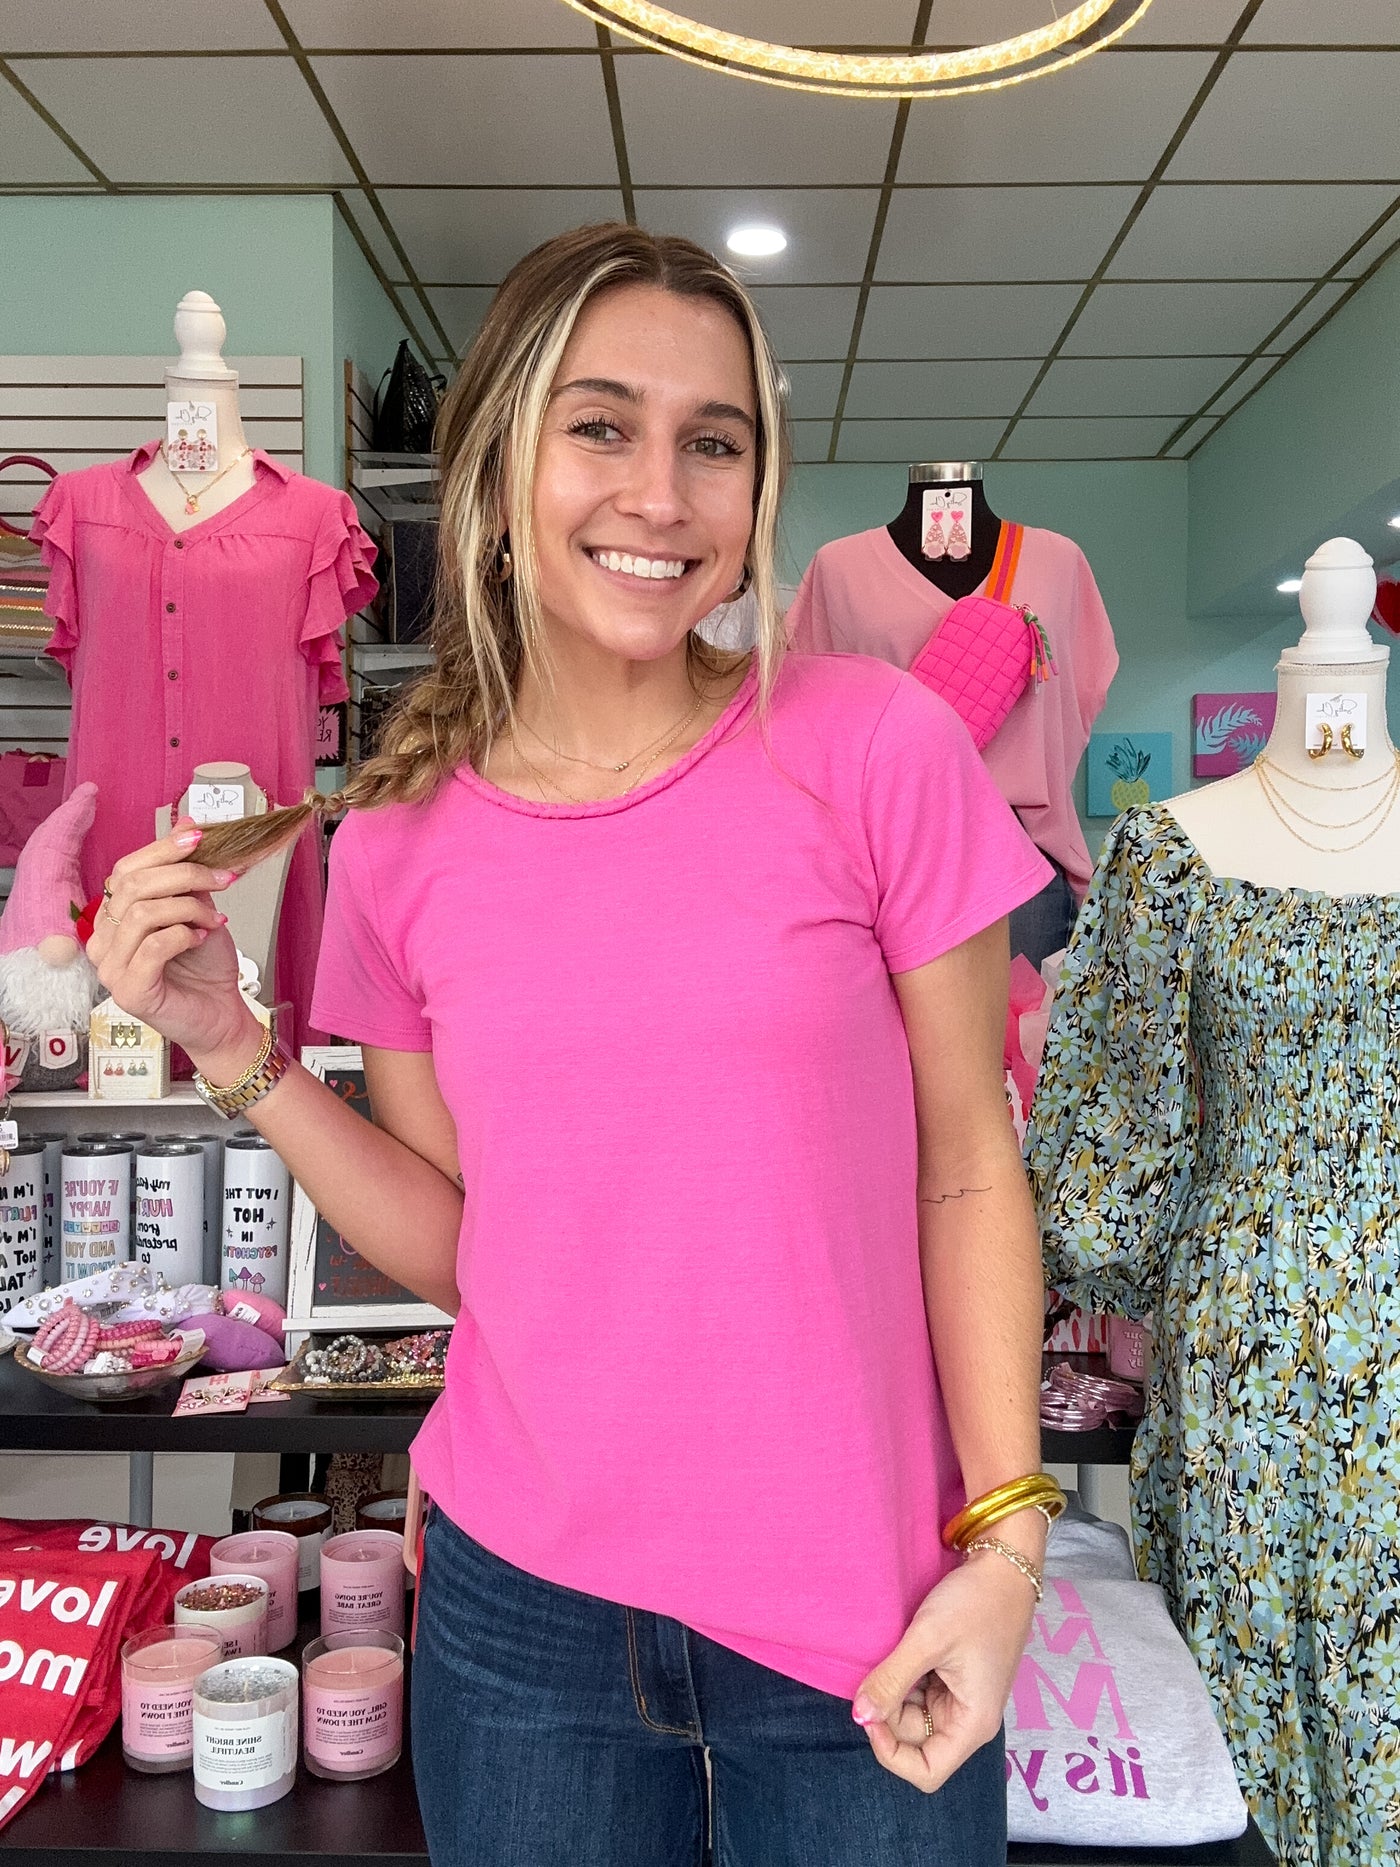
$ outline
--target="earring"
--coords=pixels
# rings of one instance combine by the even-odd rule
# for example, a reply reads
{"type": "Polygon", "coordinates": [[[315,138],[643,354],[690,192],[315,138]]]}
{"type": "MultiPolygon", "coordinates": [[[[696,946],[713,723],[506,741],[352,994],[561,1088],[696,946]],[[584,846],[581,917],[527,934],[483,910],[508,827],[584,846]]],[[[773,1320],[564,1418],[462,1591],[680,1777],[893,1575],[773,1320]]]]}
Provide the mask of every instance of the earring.
{"type": "Polygon", "coordinates": [[[1321,744],[1317,747],[1307,747],[1307,755],[1315,761],[1324,758],[1331,749],[1333,736],[1330,724],[1324,723],[1320,726],[1321,738],[1321,744]]]}
{"type": "Polygon", "coordinates": [[[503,584],[509,580],[513,571],[513,561],[509,546],[509,533],[504,533],[498,543],[490,577],[494,583],[503,584]]]}
{"type": "Polygon", "coordinates": [[[750,566],[745,562],[740,580],[727,600],[731,602],[739,600],[750,589],[752,582],[752,572],[750,566]]]}
{"type": "Polygon", "coordinates": [[[1357,748],[1352,741],[1353,726],[1349,723],[1342,728],[1341,739],[1342,747],[1351,758],[1359,760],[1365,757],[1364,748],[1357,748]]]}
{"type": "Polygon", "coordinates": [[[959,561],[965,560],[970,554],[971,549],[961,512],[953,512],[948,543],[948,554],[950,558],[959,561]]]}
{"type": "Polygon", "coordinates": [[[923,541],[922,550],[926,559],[933,560],[941,559],[946,553],[943,529],[943,513],[941,509],[936,509],[932,512],[926,534],[923,541]]]}

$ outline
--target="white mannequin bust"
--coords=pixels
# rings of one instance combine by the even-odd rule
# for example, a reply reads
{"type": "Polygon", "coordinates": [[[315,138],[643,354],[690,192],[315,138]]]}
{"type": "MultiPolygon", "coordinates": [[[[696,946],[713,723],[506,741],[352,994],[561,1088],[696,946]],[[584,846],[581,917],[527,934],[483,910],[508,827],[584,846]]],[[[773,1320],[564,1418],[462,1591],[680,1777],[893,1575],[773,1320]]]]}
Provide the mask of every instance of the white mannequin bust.
{"type": "Polygon", "coordinates": [[[173,532],[185,532],[228,507],[254,485],[255,469],[240,419],[237,374],[225,366],[221,356],[227,328],[217,303],[206,293],[191,290],[179,303],[173,324],[180,351],[179,362],[164,375],[169,400],[202,400],[214,403],[217,419],[217,463],[212,472],[174,475],[159,453],[138,476],[138,483],[173,532]],[[198,501],[197,512],[186,511],[188,494],[198,501]]]}
{"type": "Polygon", "coordinates": [[[1333,895],[1400,894],[1400,793],[1393,788],[1398,766],[1385,715],[1388,650],[1374,643],[1365,629],[1375,601],[1376,579],[1372,560],[1354,540],[1332,539],[1318,549],[1305,568],[1299,603],[1307,626],[1298,647],[1284,651],[1278,666],[1278,711],[1263,758],[1266,763],[1168,801],[1168,807],[1212,873],[1278,888],[1299,888],[1333,895]],[[1312,758],[1320,734],[1307,730],[1307,696],[1343,692],[1362,697],[1366,743],[1362,757],[1350,756],[1335,732],[1330,750],[1312,758]]]}

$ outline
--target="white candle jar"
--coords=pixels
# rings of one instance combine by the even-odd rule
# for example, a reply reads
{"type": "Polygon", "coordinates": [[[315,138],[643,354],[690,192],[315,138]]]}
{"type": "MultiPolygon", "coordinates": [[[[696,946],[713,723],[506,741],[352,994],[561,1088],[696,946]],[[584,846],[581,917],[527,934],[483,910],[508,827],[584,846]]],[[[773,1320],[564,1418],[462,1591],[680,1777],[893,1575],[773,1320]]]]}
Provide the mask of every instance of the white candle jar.
{"type": "Polygon", "coordinates": [[[299,1682],[297,1669],[291,1662],[262,1655],[225,1661],[201,1675],[195,1683],[193,1709],[193,1773],[196,1799],[207,1808],[234,1812],[258,1809],[278,1800],[292,1789],[296,1772],[299,1725],[298,1712],[299,1682]]]}
{"type": "Polygon", "coordinates": [[[222,1638],[224,1659],[267,1654],[270,1585],[263,1575],[237,1573],[214,1575],[185,1584],[174,1597],[174,1622],[178,1625],[199,1625],[208,1627],[222,1638]]]}

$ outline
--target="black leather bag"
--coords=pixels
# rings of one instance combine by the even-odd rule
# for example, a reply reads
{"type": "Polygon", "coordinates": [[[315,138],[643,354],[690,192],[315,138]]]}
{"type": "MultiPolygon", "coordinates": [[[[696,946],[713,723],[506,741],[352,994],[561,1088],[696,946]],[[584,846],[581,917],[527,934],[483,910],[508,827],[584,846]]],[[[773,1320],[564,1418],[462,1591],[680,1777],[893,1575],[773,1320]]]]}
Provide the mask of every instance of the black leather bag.
{"type": "Polygon", "coordinates": [[[412,354],[406,338],[400,342],[393,365],[386,373],[387,388],[383,378],[375,398],[371,444],[376,452],[425,453],[431,450],[437,408],[446,384],[442,375],[430,375],[412,354]]]}

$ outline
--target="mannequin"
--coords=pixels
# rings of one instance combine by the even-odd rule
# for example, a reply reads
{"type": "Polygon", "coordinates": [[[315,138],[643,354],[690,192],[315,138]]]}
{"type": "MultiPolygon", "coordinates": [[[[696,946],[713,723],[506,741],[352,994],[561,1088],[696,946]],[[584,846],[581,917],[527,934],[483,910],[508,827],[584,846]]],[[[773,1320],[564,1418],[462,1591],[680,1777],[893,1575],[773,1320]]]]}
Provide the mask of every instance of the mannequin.
{"type": "Polygon", "coordinates": [[[1213,873],[1275,888],[1300,888],[1332,895],[1400,893],[1400,808],[1387,810],[1396,757],[1385,720],[1388,650],[1371,642],[1365,625],[1375,603],[1376,579],[1371,559],[1356,541],[1338,537],[1321,546],[1306,565],[1299,604],[1307,626],[1298,647],[1285,650],[1278,665],[1278,710],[1262,765],[1169,801],[1168,807],[1213,873]],[[1349,756],[1334,728],[1331,748],[1318,757],[1309,757],[1309,745],[1320,750],[1318,730],[1307,736],[1307,696],[1342,693],[1361,696],[1366,746],[1360,759],[1349,756]]]}
{"type": "Polygon", "coordinates": [[[179,362],[164,375],[169,401],[198,400],[213,403],[217,421],[217,460],[210,472],[172,474],[162,454],[157,454],[136,480],[173,532],[186,532],[229,506],[254,486],[255,467],[239,413],[237,373],[225,367],[221,355],[227,329],[218,304],[206,293],[195,290],[186,293],[175,310],[174,329],[180,352],[179,362]],[[187,494],[199,502],[197,512],[187,512],[187,494]]]}
{"type": "Polygon", "coordinates": [[[991,570],[1002,522],[988,504],[983,487],[983,468],[978,462],[916,463],[909,468],[909,489],[903,509],[885,528],[903,556],[944,593],[955,599],[971,594],[985,581],[991,570]],[[930,558],[924,550],[927,528],[924,516],[924,491],[932,486],[945,491],[963,487],[971,491],[970,555],[962,560],[949,556],[930,558]]]}

